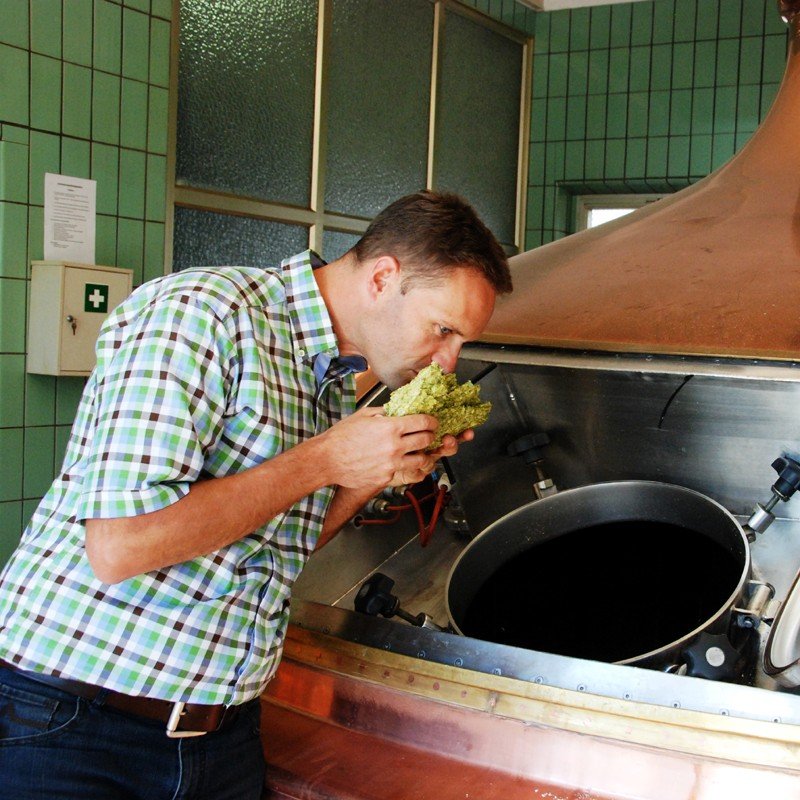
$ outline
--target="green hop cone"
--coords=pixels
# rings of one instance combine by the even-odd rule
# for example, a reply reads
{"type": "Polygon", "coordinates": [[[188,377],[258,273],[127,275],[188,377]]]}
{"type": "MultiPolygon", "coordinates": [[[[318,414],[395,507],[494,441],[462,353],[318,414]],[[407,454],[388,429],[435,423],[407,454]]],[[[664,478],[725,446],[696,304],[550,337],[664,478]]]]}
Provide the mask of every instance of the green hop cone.
{"type": "Polygon", "coordinates": [[[436,416],[440,424],[435,439],[428,449],[433,450],[440,446],[445,435],[457,435],[469,428],[473,428],[485,422],[491,409],[491,402],[480,402],[480,388],[469,381],[459,385],[454,374],[445,374],[435,362],[418,373],[412,381],[392,392],[388,401],[383,408],[387,416],[401,416],[420,413],[436,416]]]}

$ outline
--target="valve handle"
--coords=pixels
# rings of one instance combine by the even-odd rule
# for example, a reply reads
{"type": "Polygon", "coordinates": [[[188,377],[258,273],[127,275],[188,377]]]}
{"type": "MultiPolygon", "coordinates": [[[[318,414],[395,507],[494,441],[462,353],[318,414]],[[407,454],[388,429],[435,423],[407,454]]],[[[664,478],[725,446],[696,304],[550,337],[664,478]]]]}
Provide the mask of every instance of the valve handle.
{"type": "Polygon", "coordinates": [[[511,442],[507,447],[507,454],[513,456],[522,455],[526,463],[530,464],[543,459],[540,449],[550,443],[550,439],[547,433],[540,432],[527,434],[511,442]]]}
{"type": "Polygon", "coordinates": [[[778,472],[778,478],[773,486],[773,490],[785,500],[792,496],[800,487],[800,462],[788,456],[783,456],[776,459],[772,464],[772,468],[778,472]]]}
{"type": "Polygon", "coordinates": [[[354,601],[354,607],[356,611],[372,616],[380,615],[389,618],[397,613],[399,605],[399,599],[391,593],[395,582],[387,576],[381,573],[374,573],[361,585],[354,601]]]}

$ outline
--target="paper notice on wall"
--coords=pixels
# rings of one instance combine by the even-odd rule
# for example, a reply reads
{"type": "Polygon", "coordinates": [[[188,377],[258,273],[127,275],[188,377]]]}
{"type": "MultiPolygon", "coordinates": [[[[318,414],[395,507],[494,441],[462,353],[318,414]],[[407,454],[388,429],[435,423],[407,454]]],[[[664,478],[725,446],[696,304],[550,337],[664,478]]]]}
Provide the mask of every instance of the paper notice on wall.
{"type": "Polygon", "coordinates": [[[96,192],[96,180],[76,178],[57,174],[45,173],[44,211],[44,260],[69,261],[91,264],[95,264],[96,192]]]}

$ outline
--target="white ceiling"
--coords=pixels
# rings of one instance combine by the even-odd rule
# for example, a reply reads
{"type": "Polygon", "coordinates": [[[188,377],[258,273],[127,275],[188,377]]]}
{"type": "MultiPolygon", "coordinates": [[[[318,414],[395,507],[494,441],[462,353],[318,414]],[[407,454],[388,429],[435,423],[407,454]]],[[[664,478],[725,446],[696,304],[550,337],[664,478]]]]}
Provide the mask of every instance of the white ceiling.
{"type": "Polygon", "coordinates": [[[651,1],[653,0],[516,0],[520,3],[540,11],[550,11],[568,9],[574,9],[602,5],[608,5],[616,3],[651,1]]]}

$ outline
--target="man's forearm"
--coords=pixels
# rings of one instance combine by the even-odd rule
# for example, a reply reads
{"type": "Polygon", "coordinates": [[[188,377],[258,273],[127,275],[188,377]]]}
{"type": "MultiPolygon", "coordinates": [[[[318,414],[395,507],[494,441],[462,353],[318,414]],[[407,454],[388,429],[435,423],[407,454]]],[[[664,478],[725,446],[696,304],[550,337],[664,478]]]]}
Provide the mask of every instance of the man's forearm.
{"type": "Polygon", "coordinates": [[[258,466],[234,475],[201,481],[193,485],[188,494],[170,506],[154,512],[126,518],[86,520],[86,551],[95,574],[103,581],[111,583],[213,552],[254,531],[302,498],[325,485],[326,475],[319,469],[318,439],[312,439],[258,466]]]}

